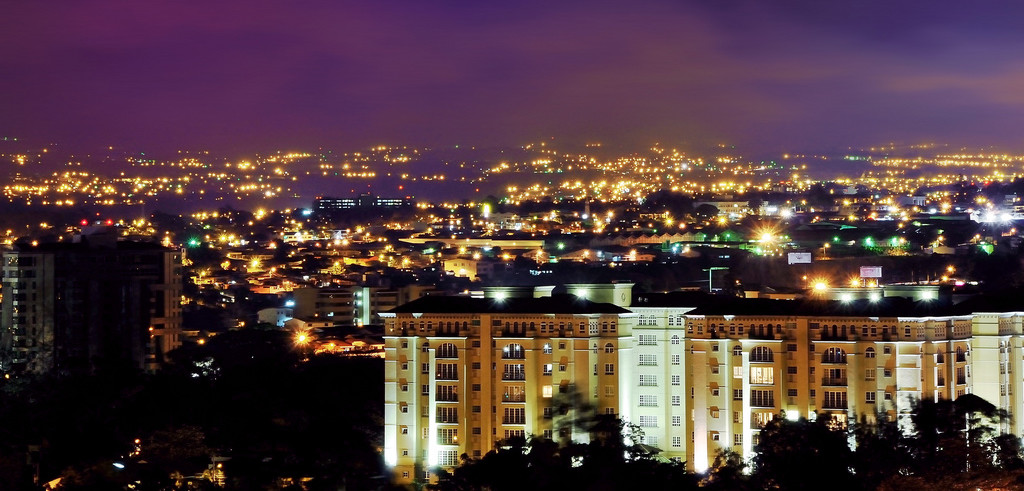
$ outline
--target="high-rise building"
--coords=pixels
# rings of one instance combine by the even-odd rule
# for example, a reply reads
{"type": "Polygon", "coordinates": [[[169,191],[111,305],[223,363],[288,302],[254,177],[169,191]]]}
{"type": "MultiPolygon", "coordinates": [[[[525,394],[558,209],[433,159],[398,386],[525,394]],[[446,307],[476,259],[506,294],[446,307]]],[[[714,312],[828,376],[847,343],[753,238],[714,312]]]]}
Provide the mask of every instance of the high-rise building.
{"type": "Polygon", "coordinates": [[[706,469],[720,449],[731,449],[749,458],[762,426],[775,417],[831,418],[839,424],[884,412],[895,418],[907,417],[917,399],[953,399],[972,392],[1014,415],[1002,430],[1024,436],[1024,340],[1024,314],[1011,307],[965,303],[956,306],[897,297],[843,301],[748,300],[693,294],[643,294],[633,298],[628,284],[607,285],[566,285],[567,294],[551,295],[552,287],[529,289],[490,289],[484,299],[425,297],[385,313],[385,458],[400,482],[409,482],[436,467],[454,467],[462,454],[479,458],[506,437],[536,435],[562,441],[587,439],[559,420],[567,416],[555,408],[561,394],[573,394],[600,414],[614,414],[642,428],[644,443],[700,472],[706,469]]]}
{"type": "Polygon", "coordinates": [[[180,345],[181,327],[181,253],[150,243],[116,241],[112,235],[99,233],[77,237],[75,242],[33,245],[23,244],[3,253],[3,298],[0,310],[0,344],[3,370],[39,373],[78,373],[109,369],[156,370],[164,361],[167,353],[180,345]]]}

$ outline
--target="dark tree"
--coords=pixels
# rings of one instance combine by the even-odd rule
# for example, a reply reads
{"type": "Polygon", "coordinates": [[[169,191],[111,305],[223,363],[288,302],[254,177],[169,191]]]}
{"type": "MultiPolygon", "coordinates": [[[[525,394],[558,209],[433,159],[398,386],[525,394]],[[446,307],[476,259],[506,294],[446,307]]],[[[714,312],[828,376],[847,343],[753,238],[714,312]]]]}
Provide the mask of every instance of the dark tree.
{"type": "Polygon", "coordinates": [[[776,418],[763,427],[753,460],[753,481],[763,489],[814,490],[825,488],[838,490],[855,488],[849,466],[851,453],[847,443],[846,431],[835,428],[830,419],[821,415],[814,422],[803,418],[797,421],[789,421],[784,418],[776,418]]]}

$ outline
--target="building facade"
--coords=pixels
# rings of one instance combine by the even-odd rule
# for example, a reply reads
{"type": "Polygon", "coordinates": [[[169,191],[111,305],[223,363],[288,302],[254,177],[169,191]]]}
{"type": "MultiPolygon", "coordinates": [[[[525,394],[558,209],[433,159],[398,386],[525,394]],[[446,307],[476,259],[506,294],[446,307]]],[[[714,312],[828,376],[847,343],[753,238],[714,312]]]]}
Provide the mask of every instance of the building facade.
{"type": "Polygon", "coordinates": [[[380,312],[389,310],[436,291],[435,287],[415,284],[393,289],[366,286],[312,287],[295,288],[292,293],[294,300],[293,317],[307,319],[330,320],[336,325],[353,326],[361,326],[381,323],[380,312]]]}
{"type": "MultiPolygon", "coordinates": [[[[614,414],[642,428],[644,443],[698,471],[706,470],[720,449],[731,449],[749,458],[761,427],[773,418],[828,417],[840,424],[882,412],[905,418],[917,399],[952,399],[972,392],[1014,415],[1024,414],[1024,349],[1023,312],[937,305],[898,298],[846,302],[726,299],[692,294],[631,295],[629,285],[566,285],[567,294],[551,295],[551,286],[530,292],[493,288],[484,299],[429,297],[397,308],[385,315],[385,458],[401,483],[427,477],[432,468],[457,466],[460,456],[481,457],[505,437],[537,435],[558,440],[588,438],[565,423],[564,397],[572,395],[600,414],[614,414]]],[[[1019,417],[1008,422],[1002,430],[1024,436],[1019,417]]]]}
{"type": "Polygon", "coordinates": [[[181,345],[181,253],[155,244],[117,241],[97,235],[74,243],[24,245],[3,253],[3,298],[0,310],[0,337],[3,371],[26,371],[36,373],[70,373],[93,372],[99,369],[126,369],[155,370],[163,363],[168,352],[181,345]]]}

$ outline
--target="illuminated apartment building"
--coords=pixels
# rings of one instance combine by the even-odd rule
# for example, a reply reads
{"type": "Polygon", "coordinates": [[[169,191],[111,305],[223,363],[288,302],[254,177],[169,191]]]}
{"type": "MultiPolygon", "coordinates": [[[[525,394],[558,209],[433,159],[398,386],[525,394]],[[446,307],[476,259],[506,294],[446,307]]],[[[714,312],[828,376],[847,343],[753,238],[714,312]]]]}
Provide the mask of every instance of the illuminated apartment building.
{"type": "MultiPolygon", "coordinates": [[[[434,466],[455,466],[461,453],[475,458],[492,449],[497,441],[510,437],[534,434],[554,437],[555,423],[550,403],[556,394],[580,393],[602,412],[617,414],[622,403],[630,400],[628,385],[620,385],[620,379],[632,377],[631,364],[620,365],[621,352],[631,353],[631,312],[614,304],[592,302],[567,295],[520,298],[517,291],[491,289],[491,298],[447,297],[428,296],[395,309],[385,315],[386,388],[385,417],[385,457],[402,481],[409,482],[417,471],[434,466]]],[[[628,305],[629,285],[615,285],[622,295],[628,305]]],[[[577,439],[580,435],[562,435],[577,439]]]]}
{"type": "MultiPolygon", "coordinates": [[[[587,435],[557,434],[559,416],[551,406],[560,393],[577,393],[601,413],[614,414],[643,428],[645,443],[699,471],[706,469],[719,449],[730,448],[749,458],[762,425],[774,417],[829,417],[841,422],[882,411],[895,415],[906,414],[916,399],[952,399],[971,392],[1014,414],[1024,414],[1024,358],[1022,324],[1024,313],[967,303],[957,306],[899,298],[866,299],[846,302],[750,300],[692,294],[644,294],[632,299],[630,284],[566,285],[567,294],[551,295],[552,287],[533,289],[489,289],[485,299],[426,297],[384,314],[386,347],[385,458],[401,482],[408,482],[437,466],[455,467],[461,454],[479,458],[504,438],[517,435],[585,440],[587,435]]],[[[1023,435],[1016,417],[1004,430],[1023,435]]]]}

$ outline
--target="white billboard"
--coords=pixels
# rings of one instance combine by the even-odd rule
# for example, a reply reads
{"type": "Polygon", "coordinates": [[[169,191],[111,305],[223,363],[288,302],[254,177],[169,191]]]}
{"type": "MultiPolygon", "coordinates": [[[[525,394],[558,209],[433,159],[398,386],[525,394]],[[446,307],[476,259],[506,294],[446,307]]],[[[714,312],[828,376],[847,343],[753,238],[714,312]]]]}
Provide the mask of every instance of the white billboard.
{"type": "Polygon", "coordinates": [[[810,252],[789,252],[788,255],[788,264],[810,264],[812,261],[812,256],[810,252]]]}
{"type": "Polygon", "coordinates": [[[882,266],[860,266],[860,278],[882,278],[882,266]]]}

